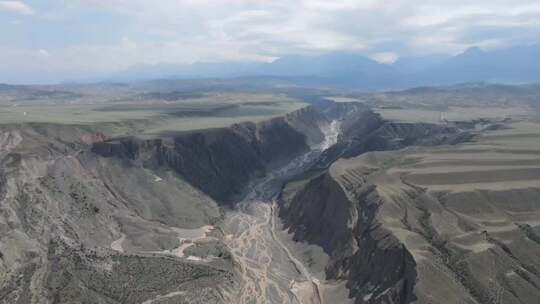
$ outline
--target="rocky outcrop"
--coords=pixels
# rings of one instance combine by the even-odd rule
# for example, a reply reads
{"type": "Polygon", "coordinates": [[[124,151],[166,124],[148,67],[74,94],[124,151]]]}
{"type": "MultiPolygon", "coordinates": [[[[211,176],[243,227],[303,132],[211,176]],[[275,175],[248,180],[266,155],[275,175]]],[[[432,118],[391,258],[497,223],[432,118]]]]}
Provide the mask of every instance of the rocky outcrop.
{"type": "Polygon", "coordinates": [[[96,132],[94,133],[86,134],[82,135],[80,139],[82,143],[89,145],[93,144],[94,143],[101,142],[107,140],[108,137],[103,133],[101,132],[96,132]]]}
{"type": "MultiPolygon", "coordinates": [[[[534,182],[534,168],[511,168],[525,164],[520,155],[510,160],[510,152],[499,158],[490,158],[493,151],[517,151],[512,141],[512,150],[502,150],[505,140],[495,144],[487,141],[497,137],[492,134],[475,137],[478,142],[456,147],[426,147],[441,144],[453,144],[469,140],[476,134],[462,129],[476,127],[477,123],[447,125],[387,123],[364,137],[356,137],[365,144],[357,151],[395,149],[408,145],[425,145],[417,148],[374,152],[336,161],[326,170],[319,170],[287,185],[280,199],[280,216],[296,241],[319,245],[329,255],[329,262],[324,265],[327,279],[346,279],[350,294],[356,303],[534,303],[540,296],[538,217],[538,188],[534,182]],[[493,145],[493,150],[485,148],[487,143],[493,145]],[[533,183],[523,186],[532,179],[533,183]]],[[[500,129],[500,125],[493,126],[479,122],[485,130],[500,129]]],[[[530,166],[538,161],[527,160],[530,166]]]]}
{"type": "Polygon", "coordinates": [[[414,145],[431,145],[454,144],[467,141],[473,137],[472,133],[465,132],[455,127],[429,123],[411,123],[385,122],[369,133],[362,134],[349,131],[347,142],[348,146],[342,157],[351,157],[356,156],[368,151],[380,151],[395,150],[414,145]]]}
{"type": "MultiPolygon", "coordinates": [[[[347,242],[351,240],[352,236],[352,227],[348,227],[349,223],[354,220],[355,215],[354,207],[338,184],[327,174],[321,174],[311,179],[306,186],[299,190],[291,201],[282,200],[282,205],[280,209],[280,216],[287,224],[286,228],[294,232],[296,240],[305,240],[320,246],[328,253],[332,253],[334,249],[342,250],[347,242]]],[[[353,247],[351,243],[348,247],[353,247]]]]}
{"type": "Polygon", "coordinates": [[[330,257],[326,270],[327,279],[346,280],[350,293],[350,297],[355,298],[355,303],[409,303],[415,299],[413,291],[416,278],[415,262],[410,253],[376,218],[381,201],[375,187],[364,183],[361,172],[356,172],[351,176],[357,179],[354,192],[347,192],[342,185],[343,181],[336,180],[328,171],[313,178],[292,197],[280,200],[280,215],[285,224],[285,228],[294,235],[295,241],[304,241],[321,246],[330,257]]]}
{"type": "MultiPolygon", "coordinates": [[[[320,107],[309,106],[293,112],[285,116],[285,120],[297,131],[306,136],[307,144],[311,146],[318,144],[324,140],[324,135],[320,128],[329,123],[334,118],[325,114],[320,107]]],[[[349,111],[351,111],[351,107],[349,107],[349,111]]]]}
{"type": "Polygon", "coordinates": [[[330,106],[320,109],[313,107],[307,107],[281,117],[258,123],[240,123],[227,128],[194,131],[173,135],[168,135],[155,139],[122,138],[95,143],[92,147],[93,152],[105,157],[115,157],[127,159],[147,167],[160,167],[172,169],[190,183],[216,200],[222,202],[232,202],[240,197],[251,179],[265,175],[267,169],[278,166],[309,150],[311,146],[319,143],[324,139],[323,130],[331,120],[341,115],[350,120],[362,121],[374,115],[368,108],[360,104],[352,103],[337,105],[339,112],[330,106]]]}
{"type": "Polygon", "coordinates": [[[348,118],[342,119],[340,140],[336,144],[325,151],[312,168],[314,170],[324,170],[340,158],[349,158],[354,157],[366,152],[396,150],[409,146],[415,145],[420,146],[449,145],[453,145],[469,141],[473,139],[475,135],[474,128],[476,124],[458,127],[455,125],[443,125],[428,123],[404,123],[382,120],[379,115],[372,112],[361,114],[362,119],[354,119],[354,115],[347,115],[348,118]]]}
{"type": "Polygon", "coordinates": [[[173,170],[189,182],[218,201],[229,202],[233,200],[243,193],[244,188],[251,178],[264,175],[267,167],[274,162],[280,162],[305,151],[309,149],[305,136],[294,129],[284,119],[276,119],[260,124],[247,123],[235,125],[229,128],[191,132],[167,138],[144,140],[133,138],[119,139],[93,144],[92,151],[102,156],[123,158],[138,162],[144,166],[155,167],[165,167],[173,170]]]}
{"type": "Polygon", "coordinates": [[[474,133],[451,126],[423,123],[411,123],[385,122],[376,116],[369,116],[367,120],[359,121],[343,119],[341,141],[326,152],[318,166],[313,167],[302,187],[292,190],[286,187],[280,200],[280,216],[283,220],[286,229],[293,234],[295,240],[320,246],[331,257],[326,267],[326,275],[328,279],[346,280],[352,298],[358,303],[410,303],[416,299],[414,291],[417,276],[416,263],[410,251],[380,219],[380,209],[384,202],[375,184],[369,181],[370,175],[377,170],[367,165],[352,169],[344,165],[337,170],[333,164],[338,157],[350,157],[372,151],[396,150],[413,145],[421,145],[425,146],[460,143],[471,139],[474,133]]]}

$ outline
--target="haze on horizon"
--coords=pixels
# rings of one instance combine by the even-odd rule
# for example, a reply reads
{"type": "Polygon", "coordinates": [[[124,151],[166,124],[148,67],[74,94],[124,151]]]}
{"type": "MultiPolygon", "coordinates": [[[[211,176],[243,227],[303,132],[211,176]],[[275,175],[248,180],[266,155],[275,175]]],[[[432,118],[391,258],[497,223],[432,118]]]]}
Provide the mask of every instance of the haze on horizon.
{"type": "Polygon", "coordinates": [[[540,4],[529,0],[498,0],[473,2],[464,0],[432,0],[421,3],[411,0],[400,0],[384,3],[375,0],[339,1],[305,0],[297,1],[219,0],[165,0],[161,1],[129,0],[110,0],[46,1],[28,0],[24,1],[0,1],[0,82],[17,83],[39,83],[86,79],[110,74],[140,64],[211,62],[237,61],[242,62],[267,62],[288,54],[320,54],[335,51],[343,51],[361,54],[383,63],[390,64],[404,57],[434,55],[454,55],[474,46],[492,49],[539,43],[540,4]]]}

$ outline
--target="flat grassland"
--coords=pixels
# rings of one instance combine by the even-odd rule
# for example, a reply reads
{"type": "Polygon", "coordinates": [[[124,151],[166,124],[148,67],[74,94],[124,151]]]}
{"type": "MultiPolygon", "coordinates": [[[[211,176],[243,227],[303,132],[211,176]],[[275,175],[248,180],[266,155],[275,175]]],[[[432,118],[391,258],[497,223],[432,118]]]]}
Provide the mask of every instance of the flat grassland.
{"type": "Polygon", "coordinates": [[[333,100],[337,102],[358,101],[369,105],[386,119],[404,122],[429,122],[436,123],[441,121],[441,114],[446,121],[463,121],[484,118],[490,119],[526,116],[530,113],[540,111],[540,88],[535,85],[525,85],[517,86],[497,84],[475,83],[470,83],[444,87],[421,87],[398,91],[358,93],[346,93],[326,96],[326,99],[333,100]]]}
{"type": "Polygon", "coordinates": [[[407,179],[416,184],[438,191],[469,191],[481,189],[486,190],[501,190],[536,187],[540,187],[540,122],[532,120],[522,120],[508,124],[508,129],[503,129],[483,132],[475,142],[463,144],[453,147],[431,148],[425,151],[419,151],[410,154],[406,157],[415,161],[409,165],[393,168],[394,172],[407,172],[407,179]]]}
{"type": "Polygon", "coordinates": [[[390,108],[378,107],[374,108],[374,111],[382,115],[385,119],[403,122],[418,122],[437,123],[441,122],[441,114],[444,119],[451,121],[465,121],[484,118],[489,119],[500,119],[527,115],[528,111],[526,109],[518,107],[491,107],[487,108],[477,107],[455,107],[453,106],[443,110],[410,108],[390,108]]]}
{"type": "Polygon", "coordinates": [[[218,128],[245,121],[258,121],[285,114],[305,106],[303,102],[280,94],[232,93],[223,93],[209,92],[198,95],[175,98],[169,95],[151,94],[142,94],[130,96],[120,96],[112,95],[107,97],[90,95],[82,97],[78,96],[60,101],[47,99],[27,100],[16,101],[17,99],[0,102],[0,124],[35,123],[48,123],[74,125],[91,125],[112,123],[116,124],[129,123],[138,125],[141,135],[146,135],[169,131],[183,131],[197,129],[218,128]]]}

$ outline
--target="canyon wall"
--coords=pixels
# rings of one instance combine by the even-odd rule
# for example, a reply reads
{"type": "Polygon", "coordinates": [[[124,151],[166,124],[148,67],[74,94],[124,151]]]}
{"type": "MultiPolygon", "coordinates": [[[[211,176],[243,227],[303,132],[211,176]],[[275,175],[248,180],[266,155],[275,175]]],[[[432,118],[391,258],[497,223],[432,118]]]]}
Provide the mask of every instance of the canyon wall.
{"type": "Polygon", "coordinates": [[[283,165],[295,157],[308,151],[310,147],[322,142],[324,138],[322,129],[327,128],[332,120],[346,118],[351,121],[377,120],[377,116],[366,107],[360,104],[348,103],[350,104],[332,104],[321,109],[310,106],[291,113],[285,116],[258,123],[247,122],[233,125],[229,128],[202,130],[176,134],[166,134],[158,139],[121,138],[95,143],[92,148],[93,152],[101,156],[127,159],[149,168],[164,168],[173,170],[191,184],[218,201],[229,203],[239,199],[250,181],[255,178],[264,176],[269,169],[283,165]]]}

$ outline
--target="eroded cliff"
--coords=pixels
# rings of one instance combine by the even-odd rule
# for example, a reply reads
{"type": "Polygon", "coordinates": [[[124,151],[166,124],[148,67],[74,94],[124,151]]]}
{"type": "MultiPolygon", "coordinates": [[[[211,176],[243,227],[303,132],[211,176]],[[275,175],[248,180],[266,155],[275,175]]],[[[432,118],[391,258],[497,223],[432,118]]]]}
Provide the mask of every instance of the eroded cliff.
{"type": "MultiPolygon", "coordinates": [[[[418,147],[396,151],[364,153],[360,156],[336,161],[328,169],[287,185],[280,200],[280,213],[285,226],[297,241],[304,241],[321,246],[330,257],[325,269],[327,279],[344,279],[356,303],[534,303],[540,296],[538,246],[538,199],[537,150],[528,148],[528,144],[514,142],[509,147],[506,135],[497,135],[498,131],[485,136],[480,135],[474,142],[466,145],[434,147],[418,147]]],[[[425,134],[424,125],[394,128],[383,127],[387,134],[404,134],[425,134]]],[[[470,139],[470,135],[455,134],[449,144],[470,139]]],[[[415,142],[434,143],[426,136],[415,142]]],[[[451,137],[434,132],[435,138],[451,137]]],[[[500,129],[487,126],[488,133],[500,129]]]]}
{"type": "Polygon", "coordinates": [[[223,202],[232,202],[243,193],[249,182],[309,150],[324,139],[323,129],[329,127],[331,117],[326,116],[320,109],[309,108],[260,123],[241,123],[228,128],[162,135],[149,139],[131,137],[110,139],[90,126],[69,126],[40,124],[2,127],[0,136],[2,171],[0,178],[0,303],[141,303],[186,301],[190,303],[234,303],[238,301],[241,272],[233,256],[223,241],[226,237],[219,225],[224,216],[223,202]]]}
{"type": "Polygon", "coordinates": [[[155,169],[159,168],[172,169],[193,185],[219,202],[232,202],[240,198],[249,182],[254,178],[265,176],[268,169],[281,166],[297,156],[308,151],[310,147],[322,142],[324,138],[322,129],[327,128],[332,120],[346,118],[351,121],[380,120],[368,108],[360,104],[351,103],[342,105],[332,104],[321,109],[310,106],[286,115],[259,123],[239,123],[228,128],[197,131],[180,134],[166,134],[156,139],[123,138],[94,143],[92,151],[102,156],[128,159],[145,167],[155,169]],[[336,107],[343,108],[337,113],[333,113],[336,107]]]}

